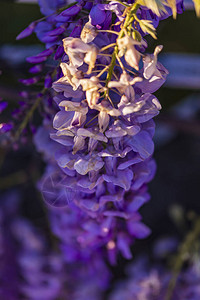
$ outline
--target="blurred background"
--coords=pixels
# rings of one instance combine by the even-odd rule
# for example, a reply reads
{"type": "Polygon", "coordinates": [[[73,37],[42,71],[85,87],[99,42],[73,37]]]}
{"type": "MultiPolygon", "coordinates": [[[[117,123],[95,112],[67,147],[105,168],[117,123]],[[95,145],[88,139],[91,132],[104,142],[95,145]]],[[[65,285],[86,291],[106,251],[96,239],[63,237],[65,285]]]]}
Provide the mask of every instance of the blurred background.
{"type": "MultiPolygon", "coordinates": [[[[167,82],[156,94],[162,106],[162,111],[156,119],[155,152],[154,156],[157,163],[157,173],[155,178],[150,184],[151,201],[141,209],[144,221],[152,230],[152,234],[148,239],[136,242],[134,253],[138,252],[151,242],[161,236],[178,236],[181,240],[188,228],[192,211],[200,215],[200,192],[199,188],[200,182],[200,29],[200,20],[196,16],[191,1],[185,1],[186,10],[182,15],[178,15],[176,20],[169,18],[160,22],[157,41],[147,37],[150,46],[148,51],[152,52],[156,45],[161,44],[165,47],[158,58],[170,72],[167,82]]],[[[27,77],[30,66],[25,60],[27,56],[34,55],[42,51],[44,46],[40,44],[34,34],[27,38],[19,41],[15,40],[16,36],[33,21],[42,16],[36,1],[16,1],[0,0],[0,68],[1,72],[0,89],[0,95],[4,100],[9,102],[9,106],[0,117],[2,123],[9,118],[12,111],[18,108],[17,102],[21,99],[19,93],[25,89],[18,79],[27,77]]],[[[24,216],[33,221],[37,228],[48,230],[48,225],[46,220],[41,196],[37,190],[37,182],[42,174],[45,166],[40,155],[36,151],[30,137],[26,136],[26,140],[21,140],[20,145],[15,145],[15,151],[8,146],[0,147],[0,201],[2,201],[7,193],[17,194],[21,201],[21,208],[24,216]]],[[[41,121],[39,115],[35,114],[38,123],[41,121]]],[[[42,87],[36,85],[35,89],[38,90],[42,87]]],[[[5,146],[7,141],[2,141],[5,146]]]]}

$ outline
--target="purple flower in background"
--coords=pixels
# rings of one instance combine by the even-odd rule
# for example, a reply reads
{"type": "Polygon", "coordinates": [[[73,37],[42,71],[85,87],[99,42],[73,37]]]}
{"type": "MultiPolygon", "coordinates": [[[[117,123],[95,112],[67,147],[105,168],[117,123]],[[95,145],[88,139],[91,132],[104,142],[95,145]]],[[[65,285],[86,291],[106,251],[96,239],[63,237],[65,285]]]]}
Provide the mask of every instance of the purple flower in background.
{"type": "Polygon", "coordinates": [[[4,101],[1,101],[0,99],[0,114],[5,108],[6,110],[6,108],[8,105],[8,103],[4,101]]]}
{"type": "Polygon", "coordinates": [[[53,0],[55,1],[47,0],[39,0],[38,3],[40,7],[41,13],[47,16],[53,14],[56,10],[57,9],[65,5],[66,3],[66,1],[64,0],[53,0]]]}
{"type": "Polygon", "coordinates": [[[29,26],[20,33],[16,38],[18,40],[22,39],[31,35],[34,31],[37,23],[36,22],[32,22],[29,26]]]}
{"type": "MultiPolygon", "coordinates": [[[[154,299],[158,300],[162,300],[166,298],[168,294],[169,290],[169,283],[172,275],[169,271],[159,264],[152,266],[149,261],[145,258],[140,258],[127,268],[127,272],[128,279],[124,281],[118,282],[115,286],[114,291],[110,294],[109,300],[118,300],[122,299],[127,300],[131,299],[144,300],[154,299]]],[[[195,266],[195,263],[191,263],[184,271],[180,272],[172,294],[170,299],[175,300],[194,300],[199,299],[200,293],[199,287],[200,279],[200,272],[199,267],[195,266]]]]}
{"type": "Polygon", "coordinates": [[[62,267],[61,260],[52,250],[48,250],[47,243],[45,240],[30,223],[21,217],[20,206],[20,195],[15,191],[13,192],[9,192],[1,195],[2,198],[0,210],[1,216],[1,229],[0,236],[1,240],[0,245],[0,257],[1,271],[0,294],[1,298],[10,300],[15,299],[21,299],[22,295],[31,299],[45,299],[47,300],[54,299],[60,294],[62,280],[60,276],[62,267]],[[44,269],[48,267],[48,272],[44,269]]]}
{"type": "Polygon", "coordinates": [[[61,245],[62,252],[54,251],[50,242],[44,236],[41,229],[36,228],[33,224],[21,216],[20,205],[20,197],[22,196],[16,191],[1,194],[0,219],[0,274],[1,278],[0,285],[0,296],[2,299],[15,300],[23,298],[38,300],[42,299],[47,300],[54,300],[59,298],[76,300],[92,298],[90,299],[103,299],[103,294],[108,285],[111,276],[109,271],[100,254],[97,253],[93,255],[92,259],[86,256],[82,262],[80,259],[75,260],[73,264],[69,264],[69,257],[73,254],[67,246],[61,245]]]}
{"type": "Polygon", "coordinates": [[[101,4],[96,4],[98,5],[93,6],[90,12],[91,24],[93,25],[97,25],[97,24],[99,25],[103,23],[104,23],[104,22],[106,18],[106,11],[105,13],[104,9],[101,4]]]}
{"type": "Polygon", "coordinates": [[[9,132],[13,127],[13,124],[11,123],[0,123],[0,132],[3,133],[9,132]]]}

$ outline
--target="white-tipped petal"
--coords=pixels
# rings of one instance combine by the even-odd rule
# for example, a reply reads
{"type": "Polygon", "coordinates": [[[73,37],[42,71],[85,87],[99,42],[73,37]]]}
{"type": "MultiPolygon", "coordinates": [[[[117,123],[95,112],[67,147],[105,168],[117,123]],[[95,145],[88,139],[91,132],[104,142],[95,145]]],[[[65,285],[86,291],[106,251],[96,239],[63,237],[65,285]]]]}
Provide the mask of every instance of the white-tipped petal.
{"type": "Polygon", "coordinates": [[[74,169],[80,174],[82,175],[86,175],[88,172],[93,171],[97,171],[101,169],[104,165],[104,163],[102,159],[96,155],[88,159],[88,157],[78,159],[75,163],[74,165],[74,169]]]}
{"type": "Polygon", "coordinates": [[[108,113],[104,111],[100,111],[99,115],[98,116],[98,121],[100,133],[101,132],[103,133],[106,129],[108,126],[110,117],[109,117],[108,113]]]}
{"type": "MultiPolygon", "coordinates": [[[[157,67],[157,56],[161,51],[163,47],[164,46],[160,45],[156,47],[154,51],[154,54],[147,54],[143,59],[144,66],[144,70],[143,75],[145,79],[149,79],[158,72],[157,67]]],[[[158,75],[162,75],[160,73],[160,71],[158,75]]]]}
{"type": "Polygon", "coordinates": [[[83,149],[85,144],[85,139],[83,137],[79,136],[75,136],[74,139],[74,145],[72,154],[74,154],[72,155],[76,154],[76,152],[83,149]]]}
{"type": "Polygon", "coordinates": [[[126,35],[126,36],[122,38],[117,40],[117,42],[120,54],[119,54],[120,56],[124,55],[124,57],[127,63],[132,67],[137,70],[139,70],[139,63],[141,54],[135,49],[135,45],[141,45],[141,42],[139,42],[135,40],[129,36],[126,35]]]}
{"type": "Polygon", "coordinates": [[[74,111],[79,112],[83,114],[87,114],[88,110],[88,107],[85,107],[78,102],[66,101],[61,101],[59,105],[59,106],[64,107],[65,107],[65,110],[68,111],[74,111]]]}
{"type": "Polygon", "coordinates": [[[79,128],[77,132],[78,137],[79,136],[92,138],[96,140],[106,142],[108,141],[106,137],[105,138],[104,134],[96,130],[90,129],[92,128],[87,129],[83,128],[79,128]]]}
{"type": "Polygon", "coordinates": [[[91,20],[89,20],[84,26],[81,33],[81,38],[84,43],[89,43],[93,41],[97,35],[97,31],[95,27],[91,24],[91,20]]]}
{"type": "Polygon", "coordinates": [[[87,52],[84,59],[84,62],[88,64],[89,66],[87,73],[87,74],[91,74],[92,70],[93,69],[95,65],[98,52],[98,49],[94,46],[92,46],[90,51],[87,52]]]}

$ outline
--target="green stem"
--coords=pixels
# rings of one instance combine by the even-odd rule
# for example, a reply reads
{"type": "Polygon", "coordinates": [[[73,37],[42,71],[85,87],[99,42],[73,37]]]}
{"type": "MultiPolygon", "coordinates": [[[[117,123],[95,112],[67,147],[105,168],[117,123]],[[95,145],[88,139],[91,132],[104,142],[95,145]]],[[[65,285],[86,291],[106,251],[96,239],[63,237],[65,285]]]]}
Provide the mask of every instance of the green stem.
{"type": "MultiPolygon", "coordinates": [[[[133,4],[132,7],[128,6],[129,9],[127,9],[127,15],[122,28],[120,32],[119,31],[118,39],[121,39],[124,35],[126,30],[130,23],[130,21],[134,22],[134,19],[136,12],[139,7],[139,5],[137,4],[133,4]]],[[[106,81],[106,86],[107,88],[108,84],[112,77],[112,73],[113,73],[116,62],[117,57],[118,53],[118,46],[116,45],[113,52],[111,62],[108,71],[106,81]]],[[[109,92],[108,93],[108,89],[105,93],[105,97],[107,97],[109,92]]]]}
{"type": "Polygon", "coordinates": [[[176,285],[177,280],[184,262],[185,260],[185,255],[193,251],[195,241],[196,241],[200,234],[200,218],[198,218],[195,223],[194,226],[193,230],[190,232],[189,232],[181,246],[178,254],[174,265],[173,272],[171,279],[169,283],[167,292],[165,300],[170,300],[173,294],[174,289],[176,285]]]}
{"type": "Polygon", "coordinates": [[[116,54],[118,51],[118,46],[115,46],[111,61],[107,76],[106,81],[106,87],[107,87],[109,82],[111,79],[115,64],[116,60],[116,54]]]}
{"type": "Polygon", "coordinates": [[[24,184],[27,180],[27,176],[23,169],[5,177],[0,177],[0,189],[8,189],[15,186],[22,184],[24,184]]]}
{"type": "Polygon", "coordinates": [[[101,33],[102,32],[111,33],[116,35],[120,35],[118,34],[120,33],[112,30],[98,30],[97,32],[101,33]]]}
{"type": "Polygon", "coordinates": [[[61,8],[56,10],[57,13],[59,13],[77,4],[78,2],[76,2],[78,1],[71,3],[63,7],[61,7],[61,8]]]}
{"type": "Polygon", "coordinates": [[[15,142],[17,140],[18,140],[23,130],[24,130],[32,116],[34,112],[40,103],[43,97],[44,93],[47,90],[45,89],[42,90],[42,95],[36,99],[36,100],[31,108],[27,113],[24,119],[20,125],[14,137],[15,142]]]}
{"type": "MultiPolygon", "coordinates": [[[[27,113],[24,119],[20,125],[14,136],[14,141],[17,141],[19,138],[23,130],[24,130],[32,116],[42,100],[42,99],[44,95],[47,90],[47,88],[43,88],[41,92],[41,96],[36,99],[33,105],[27,113]]],[[[51,78],[54,79],[54,75],[55,77],[57,70],[57,66],[52,73],[51,78]]]]}
{"type": "Polygon", "coordinates": [[[111,43],[113,44],[110,44],[102,48],[101,48],[100,52],[102,52],[112,47],[115,47],[116,45],[116,43],[111,43]]]}
{"type": "Polygon", "coordinates": [[[74,2],[70,4],[61,8],[56,10],[56,11],[51,14],[47,16],[45,16],[35,21],[37,22],[37,23],[42,21],[50,17],[51,16],[52,16],[56,13],[60,13],[65,10],[77,4],[79,2],[74,2]]]}

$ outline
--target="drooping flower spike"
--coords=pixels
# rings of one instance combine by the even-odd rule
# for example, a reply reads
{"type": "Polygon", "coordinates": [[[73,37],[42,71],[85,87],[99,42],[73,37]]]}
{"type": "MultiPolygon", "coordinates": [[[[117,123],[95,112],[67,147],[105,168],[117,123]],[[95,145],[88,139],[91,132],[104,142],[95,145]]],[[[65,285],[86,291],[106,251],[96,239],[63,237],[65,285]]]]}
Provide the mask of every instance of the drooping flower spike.
{"type": "Polygon", "coordinates": [[[152,67],[151,60],[144,64],[143,71],[139,66],[143,55],[135,47],[140,46],[142,42],[133,39],[128,33],[127,20],[132,17],[132,11],[128,17],[123,19],[124,25],[120,31],[115,33],[111,30],[104,33],[94,27],[90,20],[83,28],[79,38],[63,38],[63,44],[66,55],[60,65],[63,73],[62,77],[53,83],[53,88],[62,94],[54,98],[60,109],[53,121],[55,131],[51,133],[51,138],[58,143],[55,158],[62,171],[59,177],[59,185],[54,173],[59,171],[54,166],[53,173],[47,173],[42,189],[45,198],[48,203],[53,205],[52,199],[59,207],[59,200],[65,207],[69,202],[65,198],[69,192],[73,205],[62,212],[67,215],[82,215],[80,222],[81,234],[76,247],[86,247],[104,249],[107,253],[111,263],[115,263],[118,251],[127,258],[132,257],[129,248],[134,238],[144,238],[151,232],[141,221],[141,217],[137,211],[149,198],[146,189],[146,185],[154,176],[155,164],[151,157],[154,149],[152,138],[154,131],[154,124],[151,119],[158,114],[161,107],[156,97],[149,93],[142,93],[141,89],[135,89],[136,84],[142,84],[144,80],[150,81],[145,74],[146,69],[153,68],[152,75],[157,69],[157,51],[155,55],[155,62],[152,67]],[[49,198],[47,186],[51,187],[50,178],[55,186],[60,186],[60,196],[54,194],[55,199],[49,198]],[[100,44],[103,34],[113,41],[110,48],[100,44]],[[103,65],[102,58],[104,54],[108,56],[109,65],[103,65]],[[102,224],[109,224],[102,230],[102,224]]]}
{"type": "Polygon", "coordinates": [[[155,163],[152,157],[154,146],[152,139],[155,127],[152,118],[158,114],[161,107],[156,97],[151,93],[157,90],[164,82],[168,72],[157,60],[157,56],[162,47],[156,47],[154,54],[144,54],[147,44],[143,37],[148,33],[155,37],[155,29],[163,13],[170,15],[166,6],[166,2],[158,3],[154,0],[153,13],[148,3],[139,2],[129,3],[112,1],[108,4],[102,3],[86,3],[81,1],[63,10],[58,2],[53,8],[49,6],[41,8],[46,12],[53,9],[53,15],[37,23],[35,30],[40,40],[46,43],[46,50],[34,57],[28,59],[31,63],[44,64],[46,60],[52,57],[60,62],[53,72],[45,74],[46,86],[45,92],[50,99],[53,92],[49,89],[50,81],[54,81],[52,86],[57,93],[54,98],[57,108],[53,105],[43,126],[36,135],[35,142],[39,150],[46,153],[48,167],[40,186],[45,200],[49,205],[62,208],[58,211],[52,209],[52,228],[59,236],[63,243],[64,247],[73,247],[77,252],[82,253],[81,257],[92,257],[94,249],[102,252],[102,256],[107,255],[111,263],[116,263],[118,251],[126,258],[131,258],[130,248],[135,238],[144,238],[151,232],[141,221],[141,217],[138,211],[141,206],[148,201],[147,184],[153,177],[155,172],[155,163]],[[51,140],[47,139],[46,143],[41,142],[41,133],[50,134],[51,140]],[[53,123],[53,129],[49,122],[54,114],[53,123]],[[68,232],[69,227],[74,227],[74,232],[68,232]],[[72,222],[70,226],[64,226],[67,221],[72,222]]]}

